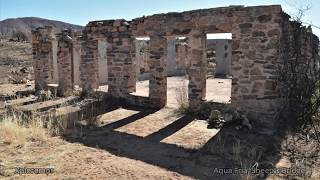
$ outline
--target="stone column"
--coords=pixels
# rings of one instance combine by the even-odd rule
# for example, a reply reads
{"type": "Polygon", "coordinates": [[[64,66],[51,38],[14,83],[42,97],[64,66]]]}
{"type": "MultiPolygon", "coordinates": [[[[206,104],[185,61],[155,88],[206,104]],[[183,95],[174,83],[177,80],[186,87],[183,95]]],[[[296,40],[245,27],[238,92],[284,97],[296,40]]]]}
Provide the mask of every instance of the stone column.
{"type": "Polygon", "coordinates": [[[99,84],[103,85],[107,84],[108,78],[108,73],[107,56],[107,44],[106,40],[101,39],[99,40],[98,41],[98,50],[99,54],[98,58],[99,64],[99,84]]]}
{"type": "Polygon", "coordinates": [[[202,32],[198,31],[194,31],[190,33],[189,38],[189,43],[188,56],[190,64],[190,67],[188,68],[189,78],[188,92],[189,98],[189,105],[192,110],[196,110],[198,109],[201,102],[205,97],[206,91],[206,71],[207,67],[206,50],[206,34],[202,32]]]}
{"type": "Polygon", "coordinates": [[[149,83],[149,96],[150,100],[154,103],[156,107],[161,108],[165,106],[167,101],[167,81],[166,62],[165,57],[166,59],[167,42],[166,38],[159,34],[155,33],[150,36],[150,67],[151,77],[149,83]]]}
{"type": "Polygon", "coordinates": [[[176,38],[173,36],[169,36],[171,37],[167,37],[167,72],[168,76],[172,76],[176,75],[177,71],[176,55],[175,46],[176,38]]]}
{"type": "Polygon", "coordinates": [[[53,40],[52,42],[53,50],[53,78],[52,83],[57,84],[58,84],[59,80],[58,64],[57,59],[58,59],[57,54],[58,56],[58,44],[57,40],[53,40]]]}
{"type": "Polygon", "coordinates": [[[135,50],[135,58],[133,59],[135,66],[137,81],[139,78],[140,74],[140,70],[141,64],[145,63],[143,61],[143,57],[142,59],[141,54],[140,52],[142,47],[141,46],[142,43],[140,43],[144,41],[140,41],[136,39],[134,40],[135,50]]]}
{"type": "Polygon", "coordinates": [[[52,82],[53,80],[53,47],[52,43],[53,39],[52,32],[53,34],[52,27],[48,26],[44,27],[38,28],[36,30],[32,31],[32,40],[33,60],[33,64],[35,80],[35,90],[38,91],[43,90],[47,90],[48,88],[48,84],[52,82]]]}
{"type": "Polygon", "coordinates": [[[71,30],[66,30],[59,34],[58,35],[58,57],[57,59],[58,63],[59,81],[58,94],[62,96],[69,92],[69,93],[73,91],[73,44],[72,39],[71,30]]]}
{"type": "Polygon", "coordinates": [[[73,76],[74,80],[73,78],[74,85],[80,85],[80,69],[81,53],[81,46],[80,39],[77,38],[79,37],[75,37],[73,41],[73,76]]]}
{"type": "Polygon", "coordinates": [[[130,32],[129,28],[129,24],[124,20],[115,20],[113,23],[114,32],[110,33],[111,37],[107,39],[110,45],[107,51],[109,52],[107,56],[108,56],[108,83],[109,85],[108,92],[112,95],[116,97],[124,97],[128,94],[135,91],[136,79],[136,73],[133,62],[134,54],[134,48],[133,39],[130,32]]]}
{"type": "Polygon", "coordinates": [[[90,94],[95,91],[94,90],[98,88],[99,79],[98,74],[99,76],[98,61],[98,40],[92,39],[90,39],[84,36],[82,41],[81,52],[80,72],[80,76],[82,91],[85,94],[90,94]]]}
{"type": "Polygon", "coordinates": [[[187,48],[188,50],[186,43],[184,42],[180,42],[176,44],[176,62],[179,70],[181,70],[185,71],[187,66],[188,66],[189,63],[187,61],[187,48]]]}

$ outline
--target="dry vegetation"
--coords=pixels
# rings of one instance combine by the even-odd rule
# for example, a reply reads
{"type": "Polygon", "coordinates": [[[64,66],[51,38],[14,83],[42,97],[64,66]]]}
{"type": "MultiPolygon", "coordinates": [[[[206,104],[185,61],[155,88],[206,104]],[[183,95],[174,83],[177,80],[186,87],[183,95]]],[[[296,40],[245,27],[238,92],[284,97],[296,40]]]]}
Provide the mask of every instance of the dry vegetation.
{"type": "Polygon", "coordinates": [[[0,129],[0,135],[2,143],[14,146],[24,146],[26,142],[33,141],[40,141],[44,142],[48,137],[49,134],[48,134],[47,130],[42,127],[41,126],[41,122],[35,121],[34,121],[28,125],[21,125],[21,123],[13,118],[6,118],[1,122],[0,129]]]}

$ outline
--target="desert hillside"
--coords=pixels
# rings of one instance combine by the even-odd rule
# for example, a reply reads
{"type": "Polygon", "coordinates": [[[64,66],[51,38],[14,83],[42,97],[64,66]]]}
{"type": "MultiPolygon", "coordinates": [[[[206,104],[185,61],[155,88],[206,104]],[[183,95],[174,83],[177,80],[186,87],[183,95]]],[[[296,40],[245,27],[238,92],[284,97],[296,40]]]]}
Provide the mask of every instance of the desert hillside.
{"type": "Polygon", "coordinates": [[[0,84],[3,83],[8,83],[10,78],[10,77],[15,78],[16,78],[17,74],[20,74],[20,70],[26,71],[30,72],[30,75],[25,74],[22,76],[26,75],[26,79],[31,79],[32,67],[32,48],[31,43],[25,42],[11,42],[4,40],[0,40],[0,84]]]}
{"type": "Polygon", "coordinates": [[[51,20],[35,17],[25,17],[21,18],[12,18],[1,21],[0,22],[0,37],[5,38],[7,39],[12,38],[17,34],[21,33],[25,35],[30,42],[31,38],[31,30],[37,28],[37,27],[50,26],[55,27],[53,28],[57,31],[61,31],[59,30],[64,29],[70,28],[77,31],[82,29],[82,26],[76,25],[71,24],[59,21],[51,20]]]}
{"type": "Polygon", "coordinates": [[[75,25],[63,22],[34,17],[25,17],[21,18],[7,19],[0,22],[0,83],[16,83],[26,79],[32,80],[32,58],[31,35],[31,30],[38,27],[48,26],[52,26],[57,33],[63,29],[69,28],[75,31],[81,31],[82,27],[83,26],[75,25]],[[19,37],[23,36],[22,39],[17,39],[18,35],[19,37]]]}

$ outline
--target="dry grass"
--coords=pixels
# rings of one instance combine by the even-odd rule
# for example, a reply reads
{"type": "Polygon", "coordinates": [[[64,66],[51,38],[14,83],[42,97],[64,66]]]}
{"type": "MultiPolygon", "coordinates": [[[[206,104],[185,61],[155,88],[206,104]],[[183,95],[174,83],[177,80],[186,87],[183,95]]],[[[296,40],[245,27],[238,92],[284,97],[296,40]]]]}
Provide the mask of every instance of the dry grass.
{"type": "Polygon", "coordinates": [[[27,121],[23,120],[21,116],[8,116],[0,120],[0,139],[3,143],[8,144],[14,146],[24,146],[27,142],[34,141],[44,142],[49,138],[52,133],[53,128],[50,126],[46,126],[50,128],[44,128],[44,124],[42,120],[38,118],[35,118],[29,121],[27,121]]]}

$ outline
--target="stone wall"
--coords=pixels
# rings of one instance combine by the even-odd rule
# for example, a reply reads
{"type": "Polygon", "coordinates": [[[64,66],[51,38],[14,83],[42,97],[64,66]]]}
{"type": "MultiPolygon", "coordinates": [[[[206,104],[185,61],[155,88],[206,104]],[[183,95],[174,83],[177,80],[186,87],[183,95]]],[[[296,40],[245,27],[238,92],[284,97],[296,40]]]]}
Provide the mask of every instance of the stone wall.
{"type": "Polygon", "coordinates": [[[251,8],[244,12],[239,11],[234,14],[235,18],[232,30],[233,45],[232,46],[232,67],[231,72],[233,77],[232,82],[232,87],[231,104],[245,111],[249,111],[254,117],[273,119],[277,114],[281,105],[279,102],[280,94],[278,93],[277,84],[278,71],[277,65],[281,60],[279,56],[279,48],[281,33],[282,11],[280,6],[269,6],[271,7],[259,8],[251,8]]]}
{"type": "MultiPolygon", "coordinates": [[[[233,77],[231,104],[256,114],[264,113],[262,114],[275,115],[277,108],[276,86],[274,79],[277,75],[276,68],[273,66],[280,60],[278,52],[279,47],[277,46],[280,39],[280,35],[282,16],[282,11],[280,6],[261,6],[253,7],[234,6],[230,7],[197,10],[178,13],[158,14],[141,18],[134,19],[131,24],[134,36],[145,36],[156,30],[163,29],[165,36],[181,36],[190,37],[192,31],[199,31],[205,34],[212,33],[232,33],[232,66],[231,73],[233,77]]],[[[198,103],[204,100],[205,85],[204,76],[200,73],[193,74],[189,71],[190,78],[196,79],[197,83],[189,85],[189,88],[194,88],[194,90],[189,89],[190,95],[190,105],[196,107],[198,103]]],[[[191,65],[188,71],[199,68],[199,66],[206,62],[198,59],[198,64],[195,63],[191,65]]],[[[193,57],[190,55],[187,57],[191,60],[193,57]]]]}
{"type": "Polygon", "coordinates": [[[112,20],[108,21],[95,21],[88,24],[83,32],[83,40],[82,49],[81,68],[86,66],[86,69],[80,71],[82,79],[83,82],[87,82],[87,78],[91,78],[91,83],[83,83],[83,90],[86,92],[93,92],[95,88],[99,85],[98,74],[99,70],[98,53],[98,41],[102,39],[108,43],[107,50],[107,60],[108,84],[109,86],[108,91],[116,97],[121,97],[131,92],[135,91],[136,73],[133,62],[134,55],[134,46],[133,42],[134,38],[132,37],[129,23],[124,20],[112,20]]]}
{"type": "MultiPolygon", "coordinates": [[[[82,86],[84,93],[92,93],[99,85],[99,40],[107,41],[107,66],[109,94],[115,97],[123,98],[133,102],[142,102],[138,97],[130,97],[130,93],[135,91],[135,85],[137,77],[137,62],[135,37],[150,37],[148,66],[150,72],[149,97],[143,99],[155,107],[165,107],[167,96],[167,73],[168,66],[177,66],[181,60],[171,61],[176,57],[186,58],[186,68],[189,79],[189,104],[192,110],[196,111],[205,100],[206,90],[206,80],[208,63],[206,51],[208,45],[206,35],[212,33],[232,33],[232,52],[226,56],[231,56],[231,67],[230,72],[232,76],[232,83],[231,106],[237,107],[255,117],[274,118],[281,108],[282,95],[279,90],[282,86],[278,83],[279,75],[279,67],[288,54],[279,51],[288,41],[283,41],[290,23],[279,5],[272,6],[257,6],[253,7],[235,6],[188,11],[180,13],[159,14],[138,18],[128,21],[122,19],[118,20],[95,21],[89,22],[83,31],[81,42],[81,51],[80,74],[82,86]],[[173,50],[171,41],[177,41],[175,37],[187,37],[188,41],[184,45],[173,50]]],[[[40,52],[39,43],[35,37],[34,46],[34,52],[40,52]]],[[[40,62],[38,53],[34,53],[35,62],[40,62]]],[[[40,69],[38,68],[35,76],[40,77],[40,69]]],[[[46,50],[42,55],[48,56],[50,52],[46,50]]],[[[50,65],[46,65],[48,71],[50,65]]],[[[46,72],[49,80],[49,74],[46,72]]]]}
{"type": "MultiPolygon", "coordinates": [[[[280,65],[281,69],[281,75],[279,79],[279,84],[284,84],[281,88],[282,93],[285,100],[289,99],[289,101],[283,101],[282,103],[286,113],[290,113],[291,119],[295,119],[300,112],[305,108],[309,110],[311,109],[310,104],[305,100],[310,98],[310,94],[312,91],[308,89],[312,83],[317,82],[319,78],[319,42],[319,38],[312,33],[311,27],[306,27],[302,26],[300,22],[293,22],[289,21],[290,16],[283,14],[282,33],[280,52],[281,58],[282,60],[280,65]],[[301,95],[297,95],[295,91],[302,89],[305,91],[301,95]]],[[[302,113],[306,113],[304,111],[302,113]]]]}

